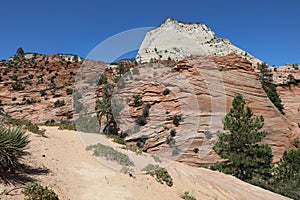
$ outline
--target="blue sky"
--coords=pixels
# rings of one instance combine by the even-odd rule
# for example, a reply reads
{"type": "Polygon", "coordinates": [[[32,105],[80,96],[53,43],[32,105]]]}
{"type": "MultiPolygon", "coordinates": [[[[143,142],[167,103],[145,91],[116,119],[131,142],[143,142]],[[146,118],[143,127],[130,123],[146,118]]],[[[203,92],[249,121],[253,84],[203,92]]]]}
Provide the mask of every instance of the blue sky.
{"type": "Polygon", "coordinates": [[[63,1],[54,0],[48,1],[26,0],[5,0],[1,2],[0,22],[1,26],[0,39],[0,59],[6,59],[15,53],[18,47],[22,47],[27,52],[36,52],[48,54],[57,53],[71,53],[86,57],[92,49],[102,41],[113,35],[133,28],[157,26],[168,17],[172,17],[181,21],[192,22],[202,22],[206,24],[220,37],[228,38],[234,44],[271,65],[281,65],[287,63],[300,63],[300,1],[296,0],[259,0],[244,1],[238,0],[220,0],[208,1],[196,0],[178,1],[174,0],[170,1],[155,0],[147,1],[117,1],[113,0],[107,1],[99,1],[93,0],[85,1],[81,0],[63,1]]]}

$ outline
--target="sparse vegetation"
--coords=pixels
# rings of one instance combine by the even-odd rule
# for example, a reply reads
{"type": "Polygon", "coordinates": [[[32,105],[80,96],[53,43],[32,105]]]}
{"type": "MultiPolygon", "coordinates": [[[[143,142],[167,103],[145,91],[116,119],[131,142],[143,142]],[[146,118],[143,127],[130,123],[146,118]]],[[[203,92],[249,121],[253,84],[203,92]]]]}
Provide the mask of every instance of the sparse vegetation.
{"type": "Polygon", "coordinates": [[[68,88],[66,91],[67,95],[72,95],[73,93],[73,89],[68,88]]]}
{"type": "Polygon", "coordinates": [[[44,89],[42,90],[40,90],[40,95],[43,96],[47,95],[46,90],[44,89]]]}
{"type": "Polygon", "coordinates": [[[292,84],[297,85],[298,82],[297,81],[293,75],[291,74],[290,73],[287,77],[287,81],[289,85],[292,84]]]}
{"type": "Polygon", "coordinates": [[[167,88],[166,87],[163,91],[163,95],[168,95],[170,92],[171,91],[167,88]]]}
{"type": "Polygon", "coordinates": [[[141,95],[138,94],[133,96],[134,100],[133,103],[134,101],[134,107],[138,107],[142,105],[142,99],[141,95]]]}
{"type": "Polygon", "coordinates": [[[65,101],[63,100],[58,100],[54,102],[54,107],[61,107],[65,105],[65,101]]]}
{"type": "Polygon", "coordinates": [[[136,122],[138,125],[143,126],[147,124],[147,117],[149,116],[149,112],[150,108],[151,107],[149,103],[147,103],[144,107],[142,114],[142,115],[137,117],[136,122]]]}
{"type": "Polygon", "coordinates": [[[37,183],[29,183],[22,191],[25,197],[25,200],[57,200],[59,199],[57,194],[51,189],[46,186],[46,187],[43,186],[37,183]]]}
{"type": "Polygon", "coordinates": [[[152,155],[151,156],[154,160],[156,162],[161,163],[162,162],[158,156],[152,155]]]}
{"type": "Polygon", "coordinates": [[[107,137],[112,139],[113,141],[114,142],[119,144],[126,145],[126,144],[125,140],[117,135],[107,135],[107,137]]]}
{"type": "Polygon", "coordinates": [[[185,192],[181,195],[181,197],[182,199],[187,200],[198,200],[187,191],[185,192]]]}
{"type": "Polygon", "coordinates": [[[120,152],[109,146],[98,143],[98,144],[87,147],[87,150],[92,151],[94,156],[98,156],[106,158],[108,160],[114,161],[118,163],[123,166],[133,166],[133,162],[131,161],[127,155],[120,152]]]}
{"type": "Polygon", "coordinates": [[[177,126],[179,125],[180,124],[178,123],[183,121],[182,115],[174,115],[173,118],[173,124],[177,126]]]}
{"type": "Polygon", "coordinates": [[[194,153],[198,153],[199,152],[199,148],[195,147],[193,150],[194,153]]]}
{"type": "Polygon", "coordinates": [[[64,120],[57,126],[59,126],[59,130],[76,130],[74,131],[78,130],[76,128],[76,124],[75,126],[74,122],[66,120],[64,120]]]}
{"type": "Polygon", "coordinates": [[[157,182],[158,182],[162,184],[165,182],[170,188],[173,184],[173,180],[172,178],[166,169],[158,166],[158,165],[149,164],[141,170],[146,172],[146,174],[150,174],[151,176],[155,176],[157,182]]]}
{"type": "Polygon", "coordinates": [[[122,148],[128,150],[129,150],[136,153],[137,155],[141,155],[143,153],[142,149],[135,145],[128,144],[122,148]]]}
{"type": "Polygon", "coordinates": [[[20,119],[16,119],[8,117],[6,117],[5,120],[8,123],[14,126],[21,126],[26,130],[30,131],[30,132],[38,134],[43,136],[45,135],[45,131],[44,129],[40,129],[38,125],[33,123],[29,120],[20,119]]]}

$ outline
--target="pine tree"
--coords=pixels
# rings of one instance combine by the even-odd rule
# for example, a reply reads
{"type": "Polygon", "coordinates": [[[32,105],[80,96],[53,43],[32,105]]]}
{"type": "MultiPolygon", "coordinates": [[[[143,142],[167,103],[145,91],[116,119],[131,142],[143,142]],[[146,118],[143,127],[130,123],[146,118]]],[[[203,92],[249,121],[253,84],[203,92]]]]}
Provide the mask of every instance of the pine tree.
{"type": "Polygon", "coordinates": [[[224,129],[228,133],[221,133],[219,136],[219,140],[214,147],[215,152],[226,161],[219,162],[212,166],[212,169],[215,169],[227,174],[231,174],[243,180],[250,180],[258,175],[266,179],[268,175],[271,168],[272,154],[271,148],[266,144],[260,144],[261,140],[266,136],[266,132],[260,130],[264,125],[264,119],[262,116],[258,117],[254,117],[253,114],[252,109],[248,107],[245,108],[245,101],[242,95],[238,94],[234,99],[232,105],[233,106],[223,120],[224,129]]]}
{"type": "Polygon", "coordinates": [[[277,92],[275,84],[273,82],[273,74],[271,69],[269,69],[266,63],[263,63],[257,66],[260,71],[259,79],[260,79],[262,86],[268,97],[271,101],[277,108],[282,114],[285,114],[284,109],[284,105],[283,107],[282,102],[278,93],[277,92]]]}

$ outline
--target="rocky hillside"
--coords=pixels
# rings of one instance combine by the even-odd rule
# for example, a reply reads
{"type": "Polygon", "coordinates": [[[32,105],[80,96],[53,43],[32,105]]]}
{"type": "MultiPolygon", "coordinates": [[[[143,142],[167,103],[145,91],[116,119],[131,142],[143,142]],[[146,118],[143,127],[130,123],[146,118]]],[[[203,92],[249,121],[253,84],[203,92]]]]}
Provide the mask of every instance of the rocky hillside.
{"type": "Polygon", "coordinates": [[[219,159],[212,149],[214,143],[217,139],[217,133],[223,129],[222,119],[229,110],[233,97],[238,93],[243,94],[249,105],[257,115],[263,115],[265,119],[265,128],[269,133],[265,141],[271,145],[276,163],[284,151],[294,147],[293,140],[299,136],[299,120],[297,86],[291,85],[283,85],[278,88],[286,108],[284,116],[276,109],[263,90],[254,66],[247,60],[234,54],[230,54],[226,56],[195,56],[177,62],[168,60],[137,66],[131,61],[124,61],[107,66],[103,63],[86,60],[80,61],[76,57],[69,60],[61,55],[48,55],[32,54],[31,56],[17,55],[8,61],[1,61],[0,66],[1,78],[0,97],[3,105],[4,111],[14,118],[25,118],[37,123],[53,122],[58,123],[64,120],[74,120],[74,110],[72,106],[72,96],[76,75],[78,75],[75,88],[83,94],[74,93],[73,98],[80,98],[80,109],[83,103],[94,112],[96,97],[101,99],[103,83],[99,83],[99,77],[102,72],[110,82],[117,82],[114,94],[118,104],[113,104],[113,110],[117,113],[120,130],[130,135],[125,139],[130,143],[141,145],[144,151],[151,152],[170,159],[176,160],[196,166],[200,164],[210,164],[215,162],[219,159]],[[146,106],[149,106],[148,110],[149,116],[143,121],[136,121],[142,116],[146,106]],[[120,79],[119,74],[121,67],[129,71],[120,79]]]}
{"type": "Polygon", "coordinates": [[[0,96],[1,102],[6,113],[15,118],[22,118],[31,120],[37,123],[45,123],[46,121],[59,122],[63,120],[72,119],[72,99],[73,87],[75,80],[75,76],[81,64],[81,60],[78,56],[70,55],[49,55],[33,54],[17,54],[7,61],[0,61],[0,96]]]}
{"type": "Polygon", "coordinates": [[[255,64],[262,62],[260,60],[251,55],[247,52],[235,46],[227,39],[221,38],[217,38],[215,33],[204,24],[198,23],[183,23],[169,17],[165,22],[163,22],[160,26],[149,31],[143,41],[137,55],[137,60],[141,62],[149,62],[155,60],[165,60],[169,59],[174,60],[180,60],[185,58],[193,54],[210,55],[221,55],[219,56],[227,55],[231,53],[234,53],[243,57],[255,64]]]}
{"type": "Polygon", "coordinates": [[[234,96],[238,93],[243,95],[256,115],[263,115],[265,119],[265,128],[269,133],[265,140],[272,148],[275,162],[279,160],[285,150],[293,148],[293,140],[299,136],[299,127],[291,120],[279,112],[266,95],[258,78],[258,75],[253,66],[249,61],[234,54],[230,54],[226,56],[196,56],[180,61],[174,66],[169,67],[161,64],[151,64],[139,68],[139,76],[131,75],[132,79],[125,77],[126,83],[125,87],[119,89],[118,95],[123,99],[133,99],[133,95],[140,95],[142,104],[137,106],[132,101],[123,105],[123,110],[121,113],[121,129],[126,131],[131,134],[127,139],[128,142],[136,142],[143,138],[147,138],[142,148],[148,152],[152,152],[168,158],[173,159],[196,166],[203,164],[209,164],[214,162],[219,159],[212,149],[214,143],[217,139],[217,135],[218,131],[222,131],[222,119],[231,107],[231,102],[234,96]],[[147,104],[150,104],[149,115],[146,124],[139,127],[139,131],[135,131],[136,127],[132,126],[136,121],[137,117],[142,115],[147,104]],[[173,120],[179,117],[178,123],[173,120]]]}

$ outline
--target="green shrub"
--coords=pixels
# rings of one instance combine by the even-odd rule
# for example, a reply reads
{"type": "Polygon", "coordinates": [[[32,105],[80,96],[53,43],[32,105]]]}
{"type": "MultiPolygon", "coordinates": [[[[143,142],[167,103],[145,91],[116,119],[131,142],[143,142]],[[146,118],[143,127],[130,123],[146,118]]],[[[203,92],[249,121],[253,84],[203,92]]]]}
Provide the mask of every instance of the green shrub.
{"type": "Polygon", "coordinates": [[[10,124],[16,126],[21,126],[25,129],[33,133],[34,133],[44,136],[45,134],[45,130],[43,129],[39,129],[39,126],[38,125],[31,122],[30,120],[16,119],[8,117],[4,119],[10,124]]]}
{"type": "Polygon", "coordinates": [[[171,137],[175,137],[176,135],[176,130],[174,129],[173,128],[170,132],[171,137]]]}
{"type": "Polygon", "coordinates": [[[174,115],[173,118],[173,124],[177,126],[179,125],[179,122],[183,121],[182,116],[183,115],[174,115]]]}
{"type": "Polygon", "coordinates": [[[182,199],[187,200],[198,200],[187,191],[185,192],[181,195],[181,197],[182,199]]]}
{"type": "Polygon", "coordinates": [[[15,82],[11,84],[12,88],[17,91],[23,90],[26,88],[22,85],[23,84],[19,82],[15,82]]]}
{"type": "Polygon", "coordinates": [[[173,180],[172,178],[166,169],[158,166],[159,165],[148,164],[147,166],[142,169],[142,171],[146,171],[146,173],[152,175],[150,176],[155,176],[157,182],[158,182],[162,184],[165,182],[170,188],[173,184],[173,180]]]}
{"type": "Polygon", "coordinates": [[[24,151],[29,142],[28,135],[25,134],[25,130],[20,127],[14,128],[9,128],[5,127],[2,123],[2,125],[0,125],[0,172],[9,170],[15,168],[19,165],[19,161],[25,153],[24,151]]]}
{"type": "Polygon", "coordinates": [[[58,100],[54,102],[54,107],[61,107],[65,105],[65,101],[63,100],[58,100]]]}
{"type": "Polygon", "coordinates": [[[287,77],[288,84],[290,85],[291,84],[295,84],[296,85],[297,84],[297,80],[295,78],[292,74],[289,74],[287,77]]]}
{"type": "Polygon", "coordinates": [[[98,144],[87,147],[87,150],[92,151],[93,151],[93,155],[98,157],[98,156],[106,158],[108,160],[115,161],[121,165],[124,166],[133,166],[133,163],[126,154],[124,154],[116,150],[109,146],[98,143],[98,144]]]}
{"type": "Polygon", "coordinates": [[[141,126],[143,126],[147,124],[147,121],[145,117],[143,116],[138,116],[136,120],[136,123],[141,126]]]}
{"type": "Polygon", "coordinates": [[[145,118],[148,117],[149,117],[149,111],[151,107],[152,106],[148,103],[146,104],[145,104],[142,114],[145,118]]]}
{"type": "Polygon", "coordinates": [[[166,87],[163,91],[163,95],[168,95],[170,92],[171,91],[167,88],[166,87]]]}
{"type": "Polygon", "coordinates": [[[75,131],[77,130],[74,122],[66,120],[63,120],[59,125],[59,130],[75,130],[75,131]]]}
{"type": "Polygon", "coordinates": [[[134,100],[134,107],[138,107],[142,105],[142,97],[138,94],[133,96],[134,100]]]}
{"type": "Polygon", "coordinates": [[[125,140],[117,135],[107,135],[107,137],[113,139],[113,142],[124,145],[126,144],[125,140]]]}
{"type": "Polygon", "coordinates": [[[141,155],[143,153],[142,149],[137,146],[129,144],[128,146],[128,144],[124,147],[122,148],[128,150],[129,150],[136,153],[137,155],[141,155]]]}
{"type": "Polygon", "coordinates": [[[146,141],[148,138],[148,136],[147,135],[143,135],[140,137],[139,138],[137,141],[136,145],[140,148],[142,148],[146,142],[146,141]]]}
{"type": "Polygon", "coordinates": [[[23,189],[22,192],[25,196],[25,200],[57,200],[59,199],[57,194],[51,189],[46,186],[47,187],[44,187],[41,185],[37,183],[30,183],[30,184],[26,186],[27,187],[23,189]]]}
{"type": "Polygon", "coordinates": [[[40,90],[40,95],[43,96],[47,95],[46,90],[44,89],[42,90],[40,90]]]}
{"type": "Polygon", "coordinates": [[[72,95],[73,93],[73,89],[68,88],[66,91],[67,95],[72,95]]]}
{"type": "Polygon", "coordinates": [[[156,162],[161,163],[162,162],[158,156],[152,155],[151,156],[154,160],[156,162]]]}
{"type": "Polygon", "coordinates": [[[194,153],[198,153],[199,151],[199,147],[198,149],[197,147],[193,149],[193,151],[194,153]]]}
{"type": "Polygon", "coordinates": [[[213,136],[211,132],[209,131],[205,131],[204,134],[206,138],[207,139],[211,139],[213,136]]]}

